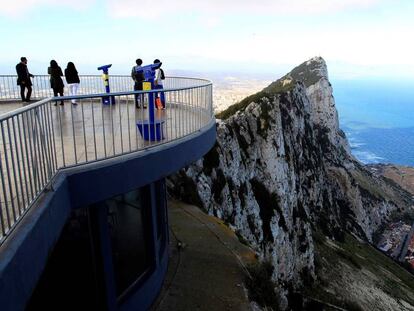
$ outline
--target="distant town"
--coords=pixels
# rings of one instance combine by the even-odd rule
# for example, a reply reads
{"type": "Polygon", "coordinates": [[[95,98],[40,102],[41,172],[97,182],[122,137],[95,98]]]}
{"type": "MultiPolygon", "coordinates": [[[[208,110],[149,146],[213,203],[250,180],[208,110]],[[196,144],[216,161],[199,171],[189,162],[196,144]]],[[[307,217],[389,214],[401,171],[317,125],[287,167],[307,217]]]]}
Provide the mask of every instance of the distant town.
{"type": "Polygon", "coordinates": [[[392,223],[385,229],[377,246],[380,250],[384,252],[395,260],[404,263],[409,263],[412,269],[414,270],[414,225],[409,225],[401,221],[392,223]]]}
{"type": "Polygon", "coordinates": [[[225,77],[221,79],[213,79],[213,103],[214,109],[216,113],[226,109],[228,107],[240,101],[246,97],[260,91],[272,82],[270,81],[261,80],[255,79],[251,79],[231,77],[225,77]]]}

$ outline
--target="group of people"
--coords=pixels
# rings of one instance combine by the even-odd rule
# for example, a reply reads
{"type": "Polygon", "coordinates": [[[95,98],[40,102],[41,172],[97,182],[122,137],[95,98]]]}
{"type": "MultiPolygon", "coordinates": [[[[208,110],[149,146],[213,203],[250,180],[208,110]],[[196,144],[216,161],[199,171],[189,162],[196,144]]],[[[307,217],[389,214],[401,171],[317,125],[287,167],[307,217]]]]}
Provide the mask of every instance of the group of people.
{"type": "MultiPolygon", "coordinates": [[[[20,92],[22,101],[27,102],[31,102],[32,85],[31,78],[34,77],[28,70],[26,57],[21,57],[20,62],[16,65],[17,79],[17,83],[20,87],[20,92]]],[[[48,69],[48,73],[50,76],[50,85],[53,90],[54,96],[64,96],[64,90],[63,73],[61,68],[55,60],[51,60],[48,69]]],[[[64,71],[64,75],[69,89],[69,94],[72,96],[76,96],[79,88],[80,80],[77,70],[73,62],[68,62],[67,67],[64,71]]],[[[132,69],[131,76],[134,81],[134,91],[143,91],[143,82],[145,82],[145,78],[143,72],[138,70],[140,69],[143,63],[142,59],[137,59],[136,64],[132,69]]],[[[160,64],[158,68],[155,72],[154,87],[156,89],[163,89],[163,81],[165,78],[164,72],[161,68],[161,63],[159,59],[155,59],[153,63],[156,64],[160,64]]],[[[157,109],[165,109],[165,97],[164,92],[160,92],[160,97],[158,93],[155,93],[157,109]]],[[[144,94],[135,94],[135,102],[136,108],[147,108],[147,107],[144,101],[144,94]]],[[[76,100],[72,98],[72,104],[77,105],[76,100]]],[[[59,105],[64,105],[64,101],[62,99],[59,105]]]]}
{"type": "MultiPolygon", "coordinates": [[[[132,67],[131,76],[134,81],[134,91],[143,91],[143,84],[145,81],[144,73],[138,69],[142,68],[143,61],[139,57],[136,61],[136,65],[132,67]]],[[[164,70],[160,68],[162,64],[159,59],[155,59],[153,63],[156,64],[160,64],[158,68],[155,72],[154,85],[154,89],[163,89],[163,81],[165,78],[164,70]]],[[[164,92],[160,92],[160,97],[158,93],[155,93],[155,99],[156,103],[155,107],[158,109],[165,109],[165,97],[164,92]]],[[[144,101],[144,94],[135,94],[135,104],[136,108],[141,108],[139,107],[147,108],[147,107],[144,101]]]]}
{"type": "MultiPolygon", "coordinates": [[[[29,72],[27,65],[27,57],[21,57],[20,63],[16,65],[17,79],[17,83],[20,87],[20,92],[22,101],[27,102],[31,102],[32,85],[31,78],[35,76],[29,72]]],[[[53,91],[55,97],[64,95],[64,84],[62,79],[63,75],[62,69],[60,68],[58,64],[55,60],[50,60],[50,67],[48,67],[48,73],[50,76],[50,84],[53,91]]],[[[78,73],[76,68],[73,62],[69,62],[64,72],[65,77],[69,88],[69,92],[71,96],[76,96],[79,87],[80,81],[78,73]]],[[[77,106],[76,100],[72,98],[72,104],[77,106]]],[[[63,99],[60,103],[60,105],[64,105],[63,99]]]]}
{"type": "MultiPolygon", "coordinates": [[[[63,73],[61,68],[55,60],[51,60],[50,65],[48,68],[48,73],[50,76],[50,83],[55,97],[59,96],[64,96],[64,84],[62,79],[63,73]]],[[[75,66],[73,62],[68,62],[67,67],[64,72],[67,84],[69,88],[69,94],[72,96],[76,96],[79,87],[80,81],[78,73],[75,66]]],[[[76,100],[72,98],[72,104],[77,106],[76,100]]],[[[63,100],[61,100],[60,105],[64,105],[63,100]]]]}

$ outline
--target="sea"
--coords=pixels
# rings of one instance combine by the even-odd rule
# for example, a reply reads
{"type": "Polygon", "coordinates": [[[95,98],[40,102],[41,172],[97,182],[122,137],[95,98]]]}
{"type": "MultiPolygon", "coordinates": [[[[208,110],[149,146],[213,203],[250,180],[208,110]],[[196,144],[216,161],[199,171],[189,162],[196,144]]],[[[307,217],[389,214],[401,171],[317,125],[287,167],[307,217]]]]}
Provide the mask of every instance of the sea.
{"type": "Polygon", "coordinates": [[[332,84],[341,127],[346,134],[352,150],[353,155],[363,163],[367,164],[376,163],[390,163],[414,167],[414,81],[401,80],[397,81],[375,80],[332,80],[332,84]]]}

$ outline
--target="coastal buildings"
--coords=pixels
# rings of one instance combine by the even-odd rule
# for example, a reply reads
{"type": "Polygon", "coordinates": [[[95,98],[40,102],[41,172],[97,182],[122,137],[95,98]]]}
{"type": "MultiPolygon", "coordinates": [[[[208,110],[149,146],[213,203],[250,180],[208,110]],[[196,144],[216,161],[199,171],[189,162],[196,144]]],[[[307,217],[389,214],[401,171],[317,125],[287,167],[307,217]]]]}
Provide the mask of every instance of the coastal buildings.
{"type": "Polygon", "coordinates": [[[214,90],[213,97],[214,109],[216,113],[224,110],[230,106],[259,91],[268,85],[270,81],[254,79],[247,79],[236,77],[224,77],[226,78],[214,80],[214,90]]]}
{"type": "Polygon", "coordinates": [[[381,250],[394,259],[401,262],[407,262],[411,264],[414,269],[414,225],[411,226],[401,221],[392,223],[385,229],[377,246],[381,250]]]}

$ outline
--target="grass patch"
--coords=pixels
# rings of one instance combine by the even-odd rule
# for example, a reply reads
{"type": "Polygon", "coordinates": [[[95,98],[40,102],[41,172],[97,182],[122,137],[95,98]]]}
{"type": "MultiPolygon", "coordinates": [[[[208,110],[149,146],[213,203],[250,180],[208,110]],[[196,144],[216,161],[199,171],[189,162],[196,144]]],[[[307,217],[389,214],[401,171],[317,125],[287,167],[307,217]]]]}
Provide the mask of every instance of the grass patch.
{"type": "Polygon", "coordinates": [[[351,301],[346,297],[347,293],[330,293],[324,289],[329,287],[329,283],[334,275],[329,273],[324,276],[323,268],[329,271],[335,271],[340,268],[338,262],[343,262],[354,268],[353,274],[358,275],[363,270],[367,270],[377,277],[372,280],[372,284],[376,286],[392,297],[397,300],[404,300],[414,306],[414,294],[409,294],[414,292],[414,277],[407,271],[397,263],[367,243],[361,243],[349,234],[345,234],[344,242],[327,241],[320,232],[314,232],[314,237],[316,252],[315,258],[316,272],[321,282],[307,294],[311,297],[339,306],[345,307],[344,303],[348,300],[346,310],[362,310],[358,303],[353,306],[351,301]]]}
{"type": "Polygon", "coordinates": [[[260,104],[265,97],[268,101],[272,102],[273,97],[277,94],[283,93],[292,90],[294,86],[294,82],[284,85],[283,86],[283,81],[279,80],[274,82],[267,87],[261,91],[245,98],[239,102],[235,104],[230,106],[225,110],[216,114],[216,118],[225,120],[239,111],[244,111],[248,105],[254,102],[260,104]]]}
{"type": "Polygon", "coordinates": [[[356,302],[344,299],[337,295],[327,291],[319,285],[314,287],[310,290],[306,290],[306,295],[308,299],[305,310],[311,311],[318,310],[324,311],[327,310],[338,310],[330,307],[330,306],[334,306],[350,311],[363,311],[364,309],[356,302]]]}
{"type": "Polygon", "coordinates": [[[390,221],[393,222],[403,221],[404,223],[408,225],[412,225],[414,222],[414,212],[411,208],[410,210],[405,211],[402,213],[397,210],[393,210],[391,213],[390,217],[390,221]]]}
{"type": "Polygon", "coordinates": [[[303,82],[304,83],[306,87],[308,87],[316,83],[322,78],[320,70],[322,65],[320,62],[314,61],[310,61],[312,62],[305,62],[300,65],[296,67],[291,71],[290,75],[294,80],[303,82]]]}
{"type": "Polygon", "coordinates": [[[225,120],[239,111],[244,111],[249,104],[253,102],[259,103],[263,98],[267,98],[270,99],[270,95],[263,91],[261,91],[257,93],[249,96],[245,98],[241,101],[237,103],[230,106],[225,110],[216,114],[216,118],[225,120]]]}
{"type": "Polygon", "coordinates": [[[376,201],[386,200],[389,199],[382,190],[383,189],[376,184],[373,184],[371,180],[372,180],[371,176],[366,176],[362,169],[361,171],[355,171],[352,173],[352,177],[354,177],[356,181],[360,188],[360,190],[364,195],[368,196],[376,201]]]}

